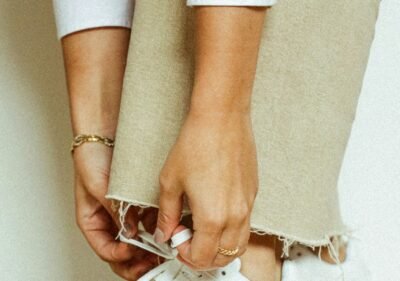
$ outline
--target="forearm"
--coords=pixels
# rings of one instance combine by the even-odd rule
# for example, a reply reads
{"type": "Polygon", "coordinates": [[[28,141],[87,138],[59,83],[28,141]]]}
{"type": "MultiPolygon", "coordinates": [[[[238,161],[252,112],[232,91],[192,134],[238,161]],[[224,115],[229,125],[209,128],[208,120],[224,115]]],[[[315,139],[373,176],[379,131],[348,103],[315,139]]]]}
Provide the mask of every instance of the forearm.
{"type": "Polygon", "coordinates": [[[196,41],[195,50],[195,76],[189,112],[182,126],[178,137],[170,152],[160,173],[160,194],[158,220],[158,231],[156,237],[161,243],[169,239],[180,222],[183,193],[187,197],[192,215],[194,234],[193,238],[178,249],[180,259],[184,264],[203,270],[208,270],[228,264],[233,259],[219,255],[215,249],[220,245],[226,245],[230,249],[238,248],[237,256],[242,256],[248,242],[250,217],[258,187],[258,170],[256,149],[250,114],[250,103],[265,8],[229,7],[202,7],[195,10],[196,41]]]}
{"type": "Polygon", "coordinates": [[[257,62],[259,45],[265,16],[266,7],[197,7],[195,13],[196,42],[195,47],[195,76],[191,104],[191,111],[200,114],[214,112],[231,112],[250,113],[251,97],[257,62]]]}
{"type": "Polygon", "coordinates": [[[98,28],[71,34],[62,39],[63,51],[70,105],[70,109],[73,133],[74,135],[82,133],[93,133],[106,135],[111,137],[114,136],[118,119],[123,79],[125,68],[130,35],[130,30],[125,28],[98,28]]]}

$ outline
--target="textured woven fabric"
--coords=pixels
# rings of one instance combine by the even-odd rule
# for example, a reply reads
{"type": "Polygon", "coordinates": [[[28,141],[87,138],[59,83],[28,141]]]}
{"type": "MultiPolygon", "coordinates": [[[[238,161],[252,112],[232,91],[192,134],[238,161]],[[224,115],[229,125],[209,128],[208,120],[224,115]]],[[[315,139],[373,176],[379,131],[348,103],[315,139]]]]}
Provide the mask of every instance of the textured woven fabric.
{"type": "MultiPolygon", "coordinates": [[[[346,233],[346,228],[341,219],[337,193],[337,181],[355,113],[374,30],[380,0],[340,0],[332,1],[310,0],[280,0],[276,5],[268,9],[260,49],[252,100],[252,118],[259,163],[259,190],[251,220],[253,231],[278,235],[288,244],[295,241],[311,246],[328,245],[331,237],[346,233]]],[[[193,81],[194,9],[186,6],[186,1],[163,1],[147,0],[137,1],[134,19],[114,154],[112,163],[108,198],[143,206],[157,206],[159,185],[158,176],[170,149],[175,141],[188,109],[193,81]]]]}

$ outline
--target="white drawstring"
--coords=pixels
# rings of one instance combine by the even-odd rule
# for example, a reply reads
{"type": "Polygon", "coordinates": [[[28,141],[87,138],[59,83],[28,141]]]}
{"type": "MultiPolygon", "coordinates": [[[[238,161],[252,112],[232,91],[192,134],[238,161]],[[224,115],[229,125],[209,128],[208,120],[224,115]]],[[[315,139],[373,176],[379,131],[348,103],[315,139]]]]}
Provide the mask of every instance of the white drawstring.
{"type": "MultiPolygon", "coordinates": [[[[171,246],[166,243],[160,244],[155,241],[152,235],[144,230],[143,224],[139,222],[137,235],[142,241],[134,239],[130,239],[126,237],[120,231],[119,237],[120,241],[139,247],[147,251],[151,252],[168,260],[162,264],[151,270],[139,279],[137,281],[151,281],[155,277],[162,273],[169,274],[173,278],[180,272],[185,265],[179,261],[176,257],[178,253],[175,248],[192,238],[192,233],[190,229],[186,229],[176,234],[171,238],[172,244],[171,246]]],[[[214,277],[211,273],[203,271],[205,272],[198,273],[208,277],[214,277]]]]}

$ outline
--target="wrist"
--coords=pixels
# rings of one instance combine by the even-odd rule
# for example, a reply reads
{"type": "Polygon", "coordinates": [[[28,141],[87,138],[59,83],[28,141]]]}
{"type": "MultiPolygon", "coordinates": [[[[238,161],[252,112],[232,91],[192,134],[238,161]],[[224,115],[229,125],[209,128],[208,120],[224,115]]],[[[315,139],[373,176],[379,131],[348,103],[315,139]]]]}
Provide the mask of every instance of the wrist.
{"type": "Polygon", "coordinates": [[[200,91],[194,91],[191,98],[189,111],[194,114],[201,116],[206,115],[237,116],[241,116],[245,117],[251,115],[251,94],[240,91],[242,92],[230,90],[232,91],[223,90],[219,91],[207,90],[202,90],[200,91]]]}
{"type": "Polygon", "coordinates": [[[107,127],[103,125],[91,124],[87,124],[89,125],[83,125],[73,126],[72,130],[73,132],[73,136],[75,137],[82,134],[87,135],[97,135],[113,139],[115,138],[116,130],[115,128],[107,127]]]}
{"type": "Polygon", "coordinates": [[[189,110],[186,119],[187,126],[205,129],[209,132],[215,130],[219,131],[220,130],[235,130],[238,128],[246,128],[252,126],[251,115],[249,111],[237,111],[215,110],[199,110],[199,108],[189,110]]]}
{"type": "Polygon", "coordinates": [[[119,99],[109,97],[108,93],[88,92],[84,94],[71,95],[71,112],[72,130],[74,135],[83,134],[97,134],[109,137],[114,137],[115,135],[118,121],[119,107],[119,99]]]}
{"type": "Polygon", "coordinates": [[[82,121],[76,121],[72,123],[72,128],[73,136],[76,136],[82,134],[88,134],[86,135],[94,134],[110,138],[114,138],[116,133],[116,124],[114,125],[107,124],[107,122],[106,121],[102,122],[101,119],[93,120],[88,120],[86,119],[82,121]]]}

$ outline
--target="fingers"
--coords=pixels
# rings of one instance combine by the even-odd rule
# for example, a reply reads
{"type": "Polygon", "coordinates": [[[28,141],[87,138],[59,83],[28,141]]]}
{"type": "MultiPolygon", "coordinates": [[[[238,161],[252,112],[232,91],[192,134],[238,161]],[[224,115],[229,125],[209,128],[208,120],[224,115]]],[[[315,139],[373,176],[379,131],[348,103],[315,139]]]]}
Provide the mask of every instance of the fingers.
{"type": "Polygon", "coordinates": [[[170,185],[164,184],[160,179],[160,190],[159,209],[157,221],[157,227],[155,231],[154,236],[156,242],[161,243],[165,242],[171,238],[173,232],[179,224],[181,216],[183,203],[182,193],[175,188],[170,185]]]}
{"type": "MultiPolygon", "coordinates": [[[[221,238],[219,242],[219,246],[223,249],[229,250],[233,250],[237,249],[238,246],[239,248],[239,237],[238,232],[240,232],[240,229],[230,227],[226,229],[225,229],[221,236],[221,238]]],[[[218,267],[222,267],[228,264],[232,261],[237,257],[237,254],[233,256],[227,256],[220,253],[217,253],[214,258],[212,262],[213,265],[218,267]]]]}
{"type": "MultiPolygon", "coordinates": [[[[88,193],[92,196],[105,208],[117,227],[120,229],[122,227],[120,221],[118,210],[113,210],[112,205],[112,201],[105,198],[105,193],[101,190],[107,190],[107,186],[102,186],[94,184],[90,181],[84,184],[87,184],[83,188],[88,191],[88,193]]],[[[132,206],[128,211],[124,217],[124,226],[123,226],[125,230],[124,235],[128,238],[132,238],[136,234],[137,228],[136,228],[138,221],[138,217],[137,215],[138,211],[137,207],[132,206]]]]}
{"type": "MultiPolygon", "coordinates": [[[[190,256],[191,250],[190,252],[191,244],[191,240],[189,240],[177,246],[178,254],[177,258],[183,263],[195,270],[198,270],[199,268],[191,262],[190,256]]],[[[174,230],[173,235],[174,235],[180,232],[185,229],[186,229],[186,227],[182,225],[180,225],[174,230]]]]}
{"type": "Polygon", "coordinates": [[[153,261],[155,260],[148,257],[146,258],[140,260],[140,261],[136,259],[133,259],[127,262],[119,263],[110,263],[110,266],[113,271],[118,275],[126,280],[133,281],[135,281],[147,272],[157,265],[157,263],[153,261]]]}
{"type": "Polygon", "coordinates": [[[248,220],[240,226],[231,226],[225,229],[221,236],[220,242],[219,246],[225,249],[232,250],[238,247],[240,251],[236,255],[232,256],[225,256],[221,254],[217,254],[213,262],[213,266],[222,267],[228,264],[233,261],[237,257],[243,255],[246,250],[250,236],[250,229],[248,220]]]}
{"type": "Polygon", "coordinates": [[[206,269],[215,266],[213,262],[217,254],[217,250],[220,243],[220,239],[222,234],[221,229],[215,229],[215,232],[211,232],[195,231],[191,243],[190,252],[185,256],[181,257],[187,260],[192,263],[199,268],[206,269]]]}
{"type": "MultiPolygon", "coordinates": [[[[124,220],[124,227],[125,231],[123,232],[124,236],[128,238],[132,238],[136,235],[138,228],[137,228],[139,220],[138,213],[138,211],[139,207],[131,206],[125,215],[124,220]]],[[[119,218],[119,214],[118,216],[118,220],[117,224],[119,228],[123,226],[120,225],[119,218]]]]}
{"type": "Polygon", "coordinates": [[[113,236],[106,231],[100,229],[98,230],[84,230],[83,232],[88,242],[97,255],[104,261],[109,262],[123,262],[128,260],[135,256],[135,248],[125,243],[115,240],[113,236]]]}
{"type": "Polygon", "coordinates": [[[79,227],[90,245],[97,255],[103,260],[109,262],[120,262],[130,260],[135,254],[135,248],[125,243],[114,240],[115,229],[115,225],[107,211],[103,207],[102,205],[83,188],[76,188],[76,220],[79,227]]]}
{"type": "MultiPolygon", "coordinates": [[[[116,225],[120,228],[119,217],[118,212],[115,212],[112,208],[112,201],[105,198],[108,189],[112,150],[104,146],[92,145],[85,145],[74,153],[74,160],[76,172],[75,187],[80,189],[84,188],[88,194],[97,200],[107,211],[112,218],[116,225]],[[95,155],[97,161],[91,161],[95,155]]],[[[127,226],[135,226],[135,218],[128,214],[125,219],[127,226]]]]}
{"type": "Polygon", "coordinates": [[[196,229],[191,240],[177,247],[179,254],[180,260],[195,270],[209,270],[219,268],[225,266],[244,253],[246,249],[250,235],[250,228],[249,223],[250,219],[246,213],[241,216],[236,216],[236,220],[230,220],[224,228],[223,220],[218,221],[215,215],[208,217],[207,221],[197,222],[196,229]],[[218,247],[229,250],[233,250],[239,247],[239,252],[233,256],[229,256],[218,253],[218,247]]]}
{"type": "MultiPolygon", "coordinates": [[[[96,254],[104,261],[108,262],[115,273],[128,280],[137,280],[138,278],[157,264],[157,257],[131,245],[115,240],[118,231],[122,226],[126,231],[122,234],[131,239],[137,233],[138,213],[138,208],[131,206],[124,216],[124,225],[121,226],[119,212],[112,208],[112,201],[106,199],[105,195],[107,192],[111,159],[111,151],[100,146],[92,146],[88,145],[74,153],[75,184],[76,221],[89,244],[96,254]],[[96,154],[96,161],[91,161],[96,154]]],[[[156,224],[151,221],[151,217],[148,215],[146,220],[148,225],[156,224]]]]}
{"type": "Polygon", "coordinates": [[[146,231],[150,233],[154,233],[156,227],[157,221],[157,217],[158,209],[156,208],[151,207],[149,208],[145,208],[144,207],[143,212],[139,218],[140,222],[141,220],[146,231]]]}
{"type": "Polygon", "coordinates": [[[180,256],[183,260],[190,264],[193,269],[211,269],[214,260],[217,254],[217,250],[219,245],[221,236],[224,228],[224,221],[222,217],[219,218],[216,214],[212,215],[211,214],[203,217],[194,217],[194,232],[191,241],[183,244],[177,248],[180,256]]]}
{"type": "Polygon", "coordinates": [[[235,228],[226,228],[221,234],[203,233],[195,231],[192,241],[181,246],[178,249],[181,258],[186,262],[191,265],[192,268],[199,270],[211,270],[225,266],[244,253],[247,246],[249,234],[242,230],[235,228]],[[218,247],[229,250],[233,250],[239,247],[239,252],[232,256],[221,255],[218,251],[218,247]],[[238,233],[242,232],[239,236],[238,233]]]}

